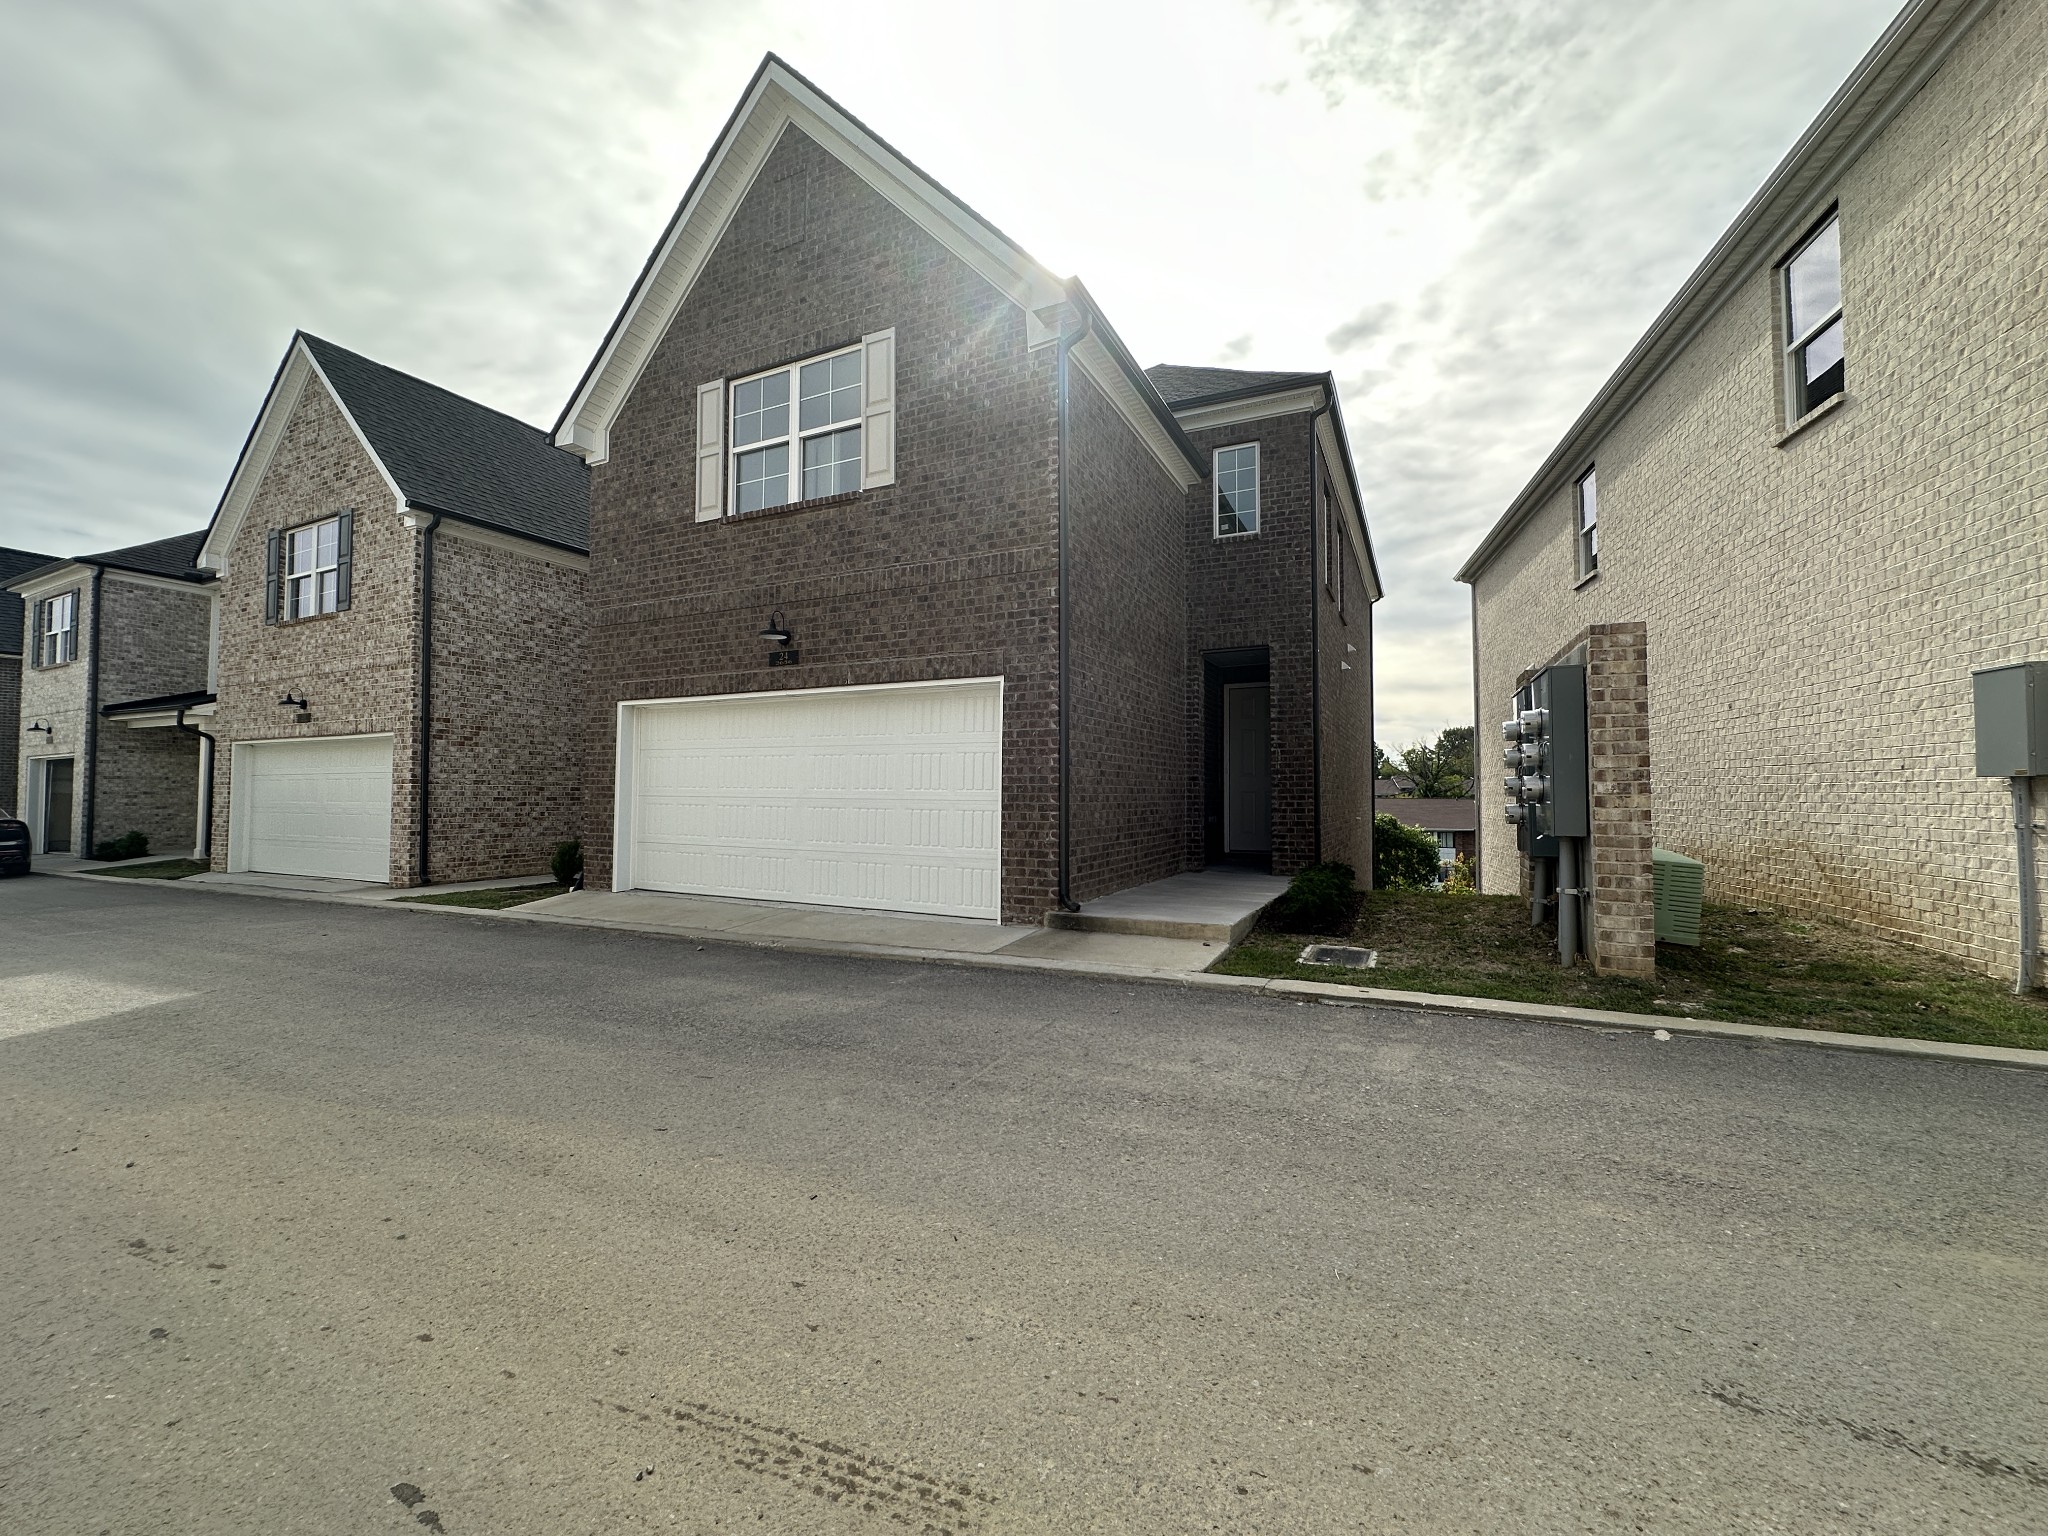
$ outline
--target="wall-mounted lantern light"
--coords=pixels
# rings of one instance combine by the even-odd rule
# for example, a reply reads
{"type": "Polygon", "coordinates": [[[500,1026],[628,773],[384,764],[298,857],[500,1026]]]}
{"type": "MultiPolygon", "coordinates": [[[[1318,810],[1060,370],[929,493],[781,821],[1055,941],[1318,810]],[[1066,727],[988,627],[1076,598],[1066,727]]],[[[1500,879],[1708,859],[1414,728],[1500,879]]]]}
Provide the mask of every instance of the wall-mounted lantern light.
{"type": "Polygon", "coordinates": [[[278,701],[278,706],[295,710],[293,718],[295,723],[306,723],[311,721],[310,702],[304,697],[295,697],[289,692],[278,701]]]}
{"type": "Polygon", "coordinates": [[[771,641],[785,648],[792,646],[794,641],[794,635],[787,625],[781,611],[777,610],[772,614],[767,626],[759,634],[759,638],[771,641]]]}
{"type": "Polygon", "coordinates": [[[25,728],[28,733],[42,733],[46,738],[45,742],[46,746],[52,743],[54,738],[54,728],[46,722],[38,721],[29,725],[25,728]]]}

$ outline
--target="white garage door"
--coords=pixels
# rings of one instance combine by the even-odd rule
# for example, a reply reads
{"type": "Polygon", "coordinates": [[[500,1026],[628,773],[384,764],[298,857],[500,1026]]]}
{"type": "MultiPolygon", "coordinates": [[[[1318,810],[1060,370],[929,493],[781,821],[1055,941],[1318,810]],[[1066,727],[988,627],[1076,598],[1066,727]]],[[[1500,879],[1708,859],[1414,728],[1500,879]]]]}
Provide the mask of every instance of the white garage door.
{"type": "Polygon", "coordinates": [[[987,918],[999,917],[1001,696],[998,680],[954,684],[792,692],[632,706],[623,712],[621,751],[628,756],[620,883],[637,888],[987,918]]]}
{"type": "Polygon", "coordinates": [[[237,744],[230,806],[233,867],[247,870],[385,882],[389,877],[391,842],[392,737],[380,736],[237,744]]]}

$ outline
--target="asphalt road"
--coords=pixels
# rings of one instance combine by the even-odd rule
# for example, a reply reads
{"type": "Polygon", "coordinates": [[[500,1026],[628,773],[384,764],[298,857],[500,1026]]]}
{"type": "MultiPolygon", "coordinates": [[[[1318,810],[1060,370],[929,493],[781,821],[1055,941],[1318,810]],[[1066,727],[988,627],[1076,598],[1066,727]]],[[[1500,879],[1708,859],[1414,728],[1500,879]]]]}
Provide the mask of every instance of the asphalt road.
{"type": "Polygon", "coordinates": [[[2032,1532],[2048,1529],[2048,1075],[1776,1047],[1362,1011],[1086,980],[772,953],[629,934],[34,877],[0,884],[0,1529],[30,1533],[775,1532],[2032,1532]]]}

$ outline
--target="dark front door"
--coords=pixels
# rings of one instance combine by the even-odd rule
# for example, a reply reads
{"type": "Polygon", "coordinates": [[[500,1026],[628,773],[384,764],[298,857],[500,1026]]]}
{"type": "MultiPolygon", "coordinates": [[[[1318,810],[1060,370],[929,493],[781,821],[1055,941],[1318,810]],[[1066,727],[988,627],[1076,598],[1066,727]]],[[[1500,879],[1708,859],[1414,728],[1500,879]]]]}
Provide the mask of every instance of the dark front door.
{"type": "Polygon", "coordinates": [[[73,783],[74,759],[50,759],[44,761],[42,768],[41,823],[44,853],[66,853],[72,850],[73,783]]]}
{"type": "Polygon", "coordinates": [[[1270,820],[1269,687],[1264,683],[1244,683],[1224,686],[1225,826],[1225,854],[1268,854],[1271,848],[1270,820]]]}

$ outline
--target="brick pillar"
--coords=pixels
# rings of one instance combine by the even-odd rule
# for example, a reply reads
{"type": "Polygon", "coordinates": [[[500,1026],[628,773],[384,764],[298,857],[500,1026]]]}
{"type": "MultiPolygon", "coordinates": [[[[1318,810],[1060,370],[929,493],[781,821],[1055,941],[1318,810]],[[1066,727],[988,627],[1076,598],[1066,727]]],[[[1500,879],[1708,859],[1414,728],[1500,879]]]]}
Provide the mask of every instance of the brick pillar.
{"type": "Polygon", "coordinates": [[[1588,943],[1597,972],[1653,979],[1655,972],[1647,625],[1639,621],[1591,626],[1585,631],[1589,762],[1591,785],[1591,919],[1588,943]]]}

